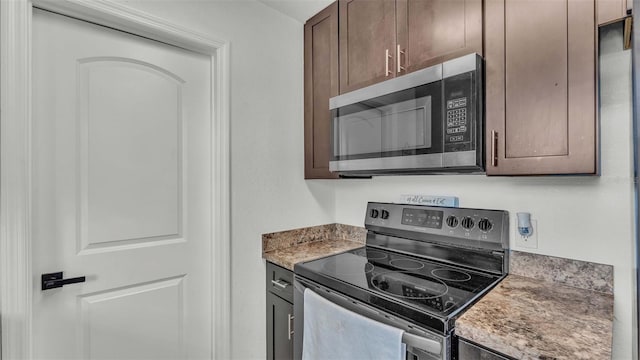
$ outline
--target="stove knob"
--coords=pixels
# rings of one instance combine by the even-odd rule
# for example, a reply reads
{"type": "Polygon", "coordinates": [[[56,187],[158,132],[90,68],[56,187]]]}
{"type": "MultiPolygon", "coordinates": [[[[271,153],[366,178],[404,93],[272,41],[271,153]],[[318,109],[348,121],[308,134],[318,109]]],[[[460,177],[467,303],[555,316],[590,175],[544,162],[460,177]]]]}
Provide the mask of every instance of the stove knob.
{"type": "Polygon", "coordinates": [[[382,210],[381,213],[381,218],[384,219],[388,219],[389,217],[389,212],[385,210],[382,210]]]}
{"type": "Polygon", "coordinates": [[[491,230],[493,226],[493,225],[489,219],[484,218],[479,221],[478,226],[481,231],[487,232],[491,230]]]}
{"type": "Polygon", "coordinates": [[[371,217],[373,218],[377,218],[379,215],[379,211],[376,209],[371,209],[370,214],[371,217]]]}
{"type": "Polygon", "coordinates": [[[473,228],[474,226],[474,220],[470,217],[466,216],[468,217],[463,218],[461,222],[462,227],[465,229],[469,230],[473,228]]]}

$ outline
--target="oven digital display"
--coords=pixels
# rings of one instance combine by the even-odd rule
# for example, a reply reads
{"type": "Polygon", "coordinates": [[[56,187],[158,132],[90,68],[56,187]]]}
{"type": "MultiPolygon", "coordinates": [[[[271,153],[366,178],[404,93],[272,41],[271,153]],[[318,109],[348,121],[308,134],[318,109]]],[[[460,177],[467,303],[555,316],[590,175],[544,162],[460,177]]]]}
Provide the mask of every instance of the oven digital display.
{"type": "Polygon", "coordinates": [[[403,211],[402,219],[401,223],[405,225],[409,225],[440,229],[442,228],[443,215],[443,211],[431,210],[418,209],[404,208],[403,211]]]}

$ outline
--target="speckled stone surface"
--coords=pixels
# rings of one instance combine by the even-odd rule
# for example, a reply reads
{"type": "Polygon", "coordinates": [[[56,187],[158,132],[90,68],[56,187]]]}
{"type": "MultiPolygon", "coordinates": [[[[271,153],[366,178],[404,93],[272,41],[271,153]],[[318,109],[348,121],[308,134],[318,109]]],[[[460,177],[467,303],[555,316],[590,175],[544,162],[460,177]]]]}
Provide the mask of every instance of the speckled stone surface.
{"type": "Polygon", "coordinates": [[[509,273],[551,282],[561,283],[566,285],[583,289],[596,291],[613,294],[613,266],[582,261],[535,254],[516,251],[511,251],[510,258],[510,266],[509,273]]]}
{"type": "Polygon", "coordinates": [[[293,265],[298,262],[307,261],[357,248],[364,245],[366,237],[366,228],[340,224],[323,225],[266,234],[262,234],[263,258],[271,262],[293,271],[293,265]]]}
{"type": "Polygon", "coordinates": [[[365,244],[367,231],[366,228],[361,227],[342,224],[335,224],[335,232],[332,239],[346,240],[359,242],[365,244]]]}
{"type": "Polygon", "coordinates": [[[335,254],[364,246],[364,244],[359,242],[344,240],[325,240],[312,242],[303,243],[287,248],[275,250],[269,252],[263,253],[263,258],[282,267],[286,268],[292,271],[295,264],[299,262],[308,261],[335,254]]]}
{"type": "Polygon", "coordinates": [[[517,359],[610,359],[612,346],[613,308],[613,295],[510,274],[504,280],[457,320],[455,332],[459,336],[517,359]]]}

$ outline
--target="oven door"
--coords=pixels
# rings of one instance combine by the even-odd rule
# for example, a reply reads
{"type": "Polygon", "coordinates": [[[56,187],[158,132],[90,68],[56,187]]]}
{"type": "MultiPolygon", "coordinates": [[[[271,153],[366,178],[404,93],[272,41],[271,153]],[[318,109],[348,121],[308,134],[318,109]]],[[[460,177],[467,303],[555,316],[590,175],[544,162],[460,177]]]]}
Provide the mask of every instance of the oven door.
{"type": "Polygon", "coordinates": [[[294,279],[294,359],[298,360],[302,359],[302,353],[304,318],[304,290],[308,288],[335,304],[366,317],[404,330],[403,341],[407,346],[406,360],[450,360],[450,336],[445,336],[428,330],[388,313],[329,289],[309,280],[296,275],[294,279]]]}
{"type": "Polygon", "coordinates": [[[377,93],[380,86],[385,87],[387,82],[355,91],[366,94],[354,97],[349,93],[334,100],[332,115],[331,155],[330,170],[339,172],[356,171],[372,171],[418,168],[442,168],[444,147],[443,141],[442,88],[441,72],[425,68],[427,76],[423,76],[428,83],[375,97],[370,97],[377,93]]]}

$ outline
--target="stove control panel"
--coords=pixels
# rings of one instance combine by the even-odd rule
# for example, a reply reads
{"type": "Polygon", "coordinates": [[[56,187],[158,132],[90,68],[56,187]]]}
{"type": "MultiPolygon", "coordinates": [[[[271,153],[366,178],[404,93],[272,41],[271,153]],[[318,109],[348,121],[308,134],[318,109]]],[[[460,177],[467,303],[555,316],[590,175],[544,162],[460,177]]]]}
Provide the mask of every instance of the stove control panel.
{"type": "Polygon", "coordinates": [[[508,248],[508,227],[509,223],[508,212],[500,210],[472,209],[468,208],[454,208],[369,202],[367,209],[367,215],[365,219],[365,227],[376,227],[378,232],[381,227],[385,229],[384,233],[402,232],[404,237],[407,232],[416,233],[418,238],[426,238],[427,236],[446,237],[446,239],[437,239],[447,242],[463,244],[476,247],[483,247],[481,243],[489,243],[488,248],[496,248],[499,243],[504,248],[508,248]]]}
{"type": "Polygon", "coordinates": [[[402,212],[401,224],[425,227],[440,229],[442,227],[443,215],[443,211],[423,209],[405,208],[402,212]]]}

